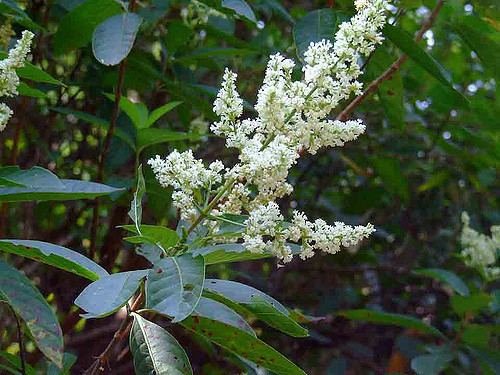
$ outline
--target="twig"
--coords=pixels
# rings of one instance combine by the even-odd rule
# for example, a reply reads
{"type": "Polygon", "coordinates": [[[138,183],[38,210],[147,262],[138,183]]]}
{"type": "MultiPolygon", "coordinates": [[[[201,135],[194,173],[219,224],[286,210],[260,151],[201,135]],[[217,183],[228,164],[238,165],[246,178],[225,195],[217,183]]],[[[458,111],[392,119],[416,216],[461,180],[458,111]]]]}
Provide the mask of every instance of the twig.
{"type": "MultiPolygon", "coordinates": [[[[112,137],[113,137],[120,109],[119,104],[122,94],[122,90],[124,79],[127,59],[126,58],[119,64],[119,71],[117,85],[115,89],[115,99],[108,131],[104,140],[102,149],[99,160],[97,178],[97,182],[102,182],[104,175],[104,163],[110,147],[112,137]]],[[[91,226],[90,241],[91,242],[89,256],[91,259],[95,257],[97,235],[99,206],[99,199],[96,197],[93,212],[93,217],[91,226]]],[[[128,8],[130,12],[134,12],[136,5],[136,0],[130,0],[128,8]]]]}
{"type": "MultiPolygon", "coordinates": [[[[120,64],[117,85],[115,89],[115,99],[108,131],[104,140],[102,150],[99,159],[97,177],[97,182],[102,182],[104,175],[104,163],[110,147],[112,137],[113,137],[120,109],[119,105],[122,94],[122,90],[126,66],[126,60],[123,60],[120,64]]],[[[97,235],[99,206],[99,199],[96,197],[93,209],[93,215],[90,238],[91,244],[89,253],[89,257],[93,259],[95,255],[97,235]]]]}
{"type": "MultiPolygon", "coordinates": [[[[361,95],[357,97],[336,117],[336,120],[345,121],[353,110],[365,100],[370,95],[377,90],[380,84],[392,77],[408,59],[408,55],[402,54],[389,68],[373,81],[370,84],[367,88],[361,95]]],[[[422,40],[424,34],[432,27],[444,3],[444,0],[440,0],[427,20],[422,25],[419,31],[415,37],[415,41],[418,42],[422,40]]]]}
{"type": "Polygon", "coordinates": [[[22,328],[21,323],[17,314],[13,308],[9,305],[8,305],[16,321],[18,338],[19,344],[19,351],[21,366],[21,374],[26,375],[26,368],[25,349],[22,328]]]}
{"type": "MultiPolygon", "coordinates": [[[[104,350],[97,358],[93,364],[84,372],[84,375],[96,375],[100,372],[104,371],[105,366],[109,361],[110,357],[113,352],[115,348],[123,339],[127,334],[131,328],[131,324],[130,320],[131,318],[130,314],[127,314],[117,331],[114,333],[113,337],[104,350]]],[[[128,310],[131,311],[135,311],[139,307],[143,300],[144,295],[142,291],[137,297],[128,310]]]]}

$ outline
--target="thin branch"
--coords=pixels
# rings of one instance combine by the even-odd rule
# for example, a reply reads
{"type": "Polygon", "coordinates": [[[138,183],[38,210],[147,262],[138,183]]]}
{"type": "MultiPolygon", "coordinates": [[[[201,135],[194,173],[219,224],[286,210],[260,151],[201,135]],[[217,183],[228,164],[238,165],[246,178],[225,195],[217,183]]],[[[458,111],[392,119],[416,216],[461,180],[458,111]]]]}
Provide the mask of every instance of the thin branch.
{"type": "Polygon", "coordinates": [[[23,337],[22,326],[19,318],[17,314],[13,308],[9,305],[8,305],[16,321],[17,330],[19,345],[19,351],[21,366],[21,374],[26,375],[26,366],[25,349],[23,337]]]}
{"type": "MultiPolygon", "coordinates": [[[[108,131],[104,140],[101,153],[99,157],[97,176],[97,182],[102,182],[104,175],[104,163],[110,147],[112,137],[113,137],[120,109],[119,105],[122,94],[122,90],[126,67],[126,60],[124,59],[120,64],[117,84],[115,90],[115,99],[108,131]]],[[[96,250],[97,230],[99,222],[98,218],[99,208],[99,199],[96,197],[93,209],[93,215],[90,238],[91,244],[89,253],[89,257],[93,260],[96,250]]]]}
{"type": "MultiPolygon", "coordinates": [[[[345,121],[353,110],[365,100],[369,96],[376,91],[381,84],[392,77],[408,59],[408,55],[402,54],[389,68],[373,81],[370,84],[367,88],[361,95],[357,97],[336,117],[336,120],[345,121]]],[[[415,37],[415,42],[420,42],[422,39],[424,34],[432,27],[444,3],[444,0],[440,0],[427,20],[422,25],[415,37]]]]}
{"type": "MultiPolygon", "coordinates": [[[[115,348],[125,337],[128,333],[131,327],[131,316],[128,312],[127,315],[123,320],[119,328],[114,334],[112,340],[108,344],[102,353],[98,356],[96,360],[84,373],[84,375],[96,375],[104,371],[105,365],[109,362],[111,354],[113,353],[115,348]]],[[[126,309],[129,311],[134,311],[142,304],[144,295],[142,291],[141,292],[129,308],[126,309]]]]}

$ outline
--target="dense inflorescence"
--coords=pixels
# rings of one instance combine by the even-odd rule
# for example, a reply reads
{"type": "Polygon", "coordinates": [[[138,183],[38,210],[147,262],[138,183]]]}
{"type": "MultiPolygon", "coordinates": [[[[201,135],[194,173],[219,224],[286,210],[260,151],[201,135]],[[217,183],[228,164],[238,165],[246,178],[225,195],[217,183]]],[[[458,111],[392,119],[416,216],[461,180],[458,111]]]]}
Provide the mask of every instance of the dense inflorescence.
{"type": "Polygon", "coordinates": [[[462,220],[463,226],[461,235],[462,255],[467,265],[476,268],[480,272],[488,279],[495,279],[500,277],[500,267],[496,266],[498,249],[500,249],[500,225],[492,226],[490,230],[491,232],[491,237],[476,231],[470,227],[470,220],[469,216],[466,212],[462,212],[462,220]]]}
{"type": "MultiPolygon", "coordinates": [[[[18,40],[16,46],[10,50],[6,59],[0,61],[0,96],[11,97],[18,94],[17,89],[20,81],[15,69],[23,67],[30,50],[31,44],[34,34],[29,31],[23,31],[21,39],[18,40]]],[[[13,112],[5,103],[0,103],[0,131],[4,130],[13,112]]]]}
{"type": "MultiPolygon", "coordinates": [[[[286,263],[294,257],[289,241],[301,243],[300,258],[305,259],[311,257],[316,249],[332,254],[338,252],[341,246],[353,246],[375,230],[371,224],[353,227],[340,222],[329,225],[320,218],[311,223],[302,212],[293,212],[292,222],[286,222],[275,200],[290,194],[294,188],[286,181],[290,170],[304,151],[314,154],[321,148],[339,146],[356,139],[366,130],[360,119],[344,122],[328,119],[329,114],[341,101],[361,92],[362,84],[357,80],[362,73],[359,63],[360,57],[369,55],[383,39],[380,32],[386,21],[385,10],[387,4],[385,0],[356,0],[357,14],[348,21],[341,24],[333,42],[327,40],[311,43],[304,54],[303,78],[295,81],[291,75],[296,63],[278,53],[270,56],[262,86],[258,92],[255,108],[258,115],[254,118],[241,119],[243,112],[243,102],[237,90],[237,74],[226,68],[223,78],[222,86],[214,103],[214,111],[220,118],[210,127],[214,134],[226,138],[226,147],[238,149],[240,161],[232,167],[227,169],[219,162],[212,163],[207,170],[201,161],[194,159],[191,151],[180,153],[175,151],[165,159],[158,157],[149,161],[160,183],[174,188],[174,204],[180,211],[183,218],[195,223],[197,216],[210,214],[212,220],[222,214],[248,214],[242,239],[245,247],[255,253],[270,252],[286,263]],[[213,203],[206,212],[208,201],[205,197],[215,195],[213,203]]],[[[217,225],[209,225],[216,230],[217,225]]]]}

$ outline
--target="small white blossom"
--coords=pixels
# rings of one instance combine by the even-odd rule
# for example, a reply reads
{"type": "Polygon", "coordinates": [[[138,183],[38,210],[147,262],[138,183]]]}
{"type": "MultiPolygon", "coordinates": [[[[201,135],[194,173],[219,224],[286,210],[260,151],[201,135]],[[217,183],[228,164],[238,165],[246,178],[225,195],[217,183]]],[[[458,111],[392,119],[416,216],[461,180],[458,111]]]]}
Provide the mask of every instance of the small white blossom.
{"type": "MultiPolygon", "coordinates": [[[[17,41],[16,46],[9,51],[7,58],[0,61],[0,96],[12,97],[18,94],[17,88],[20,82],[16,69],[24,66],[26,58],[30,51],[31,44],[34,34],[29,31],[23,31],[21,39],[17,41]]],[[[13,113],[7,105],[3,103],[0,103],[0,132],[5,129],[6,125],[13,113]]]]}
{"type": "Polygon", "coordinates": [[[221,161],[216,161],[210,164],[208,170],[203,164],[201,160],[195,159],[191,150],[180,153],[176,150],[163,159],[158,155],[154,158],[149,160],[148,163],[152,168],[160,184],[164,187],[173,187],[175,191],[172,196],[174,205],[181,211],[181,217],[185,219],[191,219],[196,216],[197,212],[196,207],[195,191],[202,189],[209,189],[221,182],[224,166],[221,161]]]}
{"type": "Polygon", "coordinates": [[[500,277],[500,267],[496,266],[498,249],[500,249],[500,225],[490,227],[492,235],[491,237],[476,231],[470,227],[470,219],[467,213],[463,211],[462,216],[462,220],[463,226],[461,235],[462,255],[464,258],[466,264],[477,269],[490,279],[495,279],[500,277]]]}
{"type": "Polygon", "coordinates": [[[242,237],[243,245],[250,251],[256,253],[270,252],[285,263],[293,259],[289,241],[302,243],[300,258],[310,258],[316,250],[334,254],[344,247],[356,245],[374,231],[373,225],[350,226],[340,222],[329,225],[320,218],[311,223],[303,213],[294,213],[292,223],[285,223],[276,200],[293,192],[293,186],[287,182],[289,172],[303,151],[313,154],[323,147],[337,147],[356,139],[366,130],[360,119],[343,122],[329,119],[330,113],[341,101],[361,92],[362,84],[357,80],[362,73],[359,64],[360,56],[368,56],[383,39],[380,31],[385,23],[386,0],[356,0],[357,13],[349,21],[342,23],[332,41],[324,40],[312,43],[305,52],[302,79],[294,80],[295,62],[278,53],[270,56],[261,88],[258,91],[255,107],[257,114],[254,118],[242,119],[243,104],[236,87],[236,74],[226,68],[220,90],[212,108],[220,119],[210,126],[215,134],[226,138],[226,146],[238,150],[238,163],[226,171],[223,177],[220,163],[208,170],[188,152],[180,154],[175,151],[164,160],[158,157],[149,161],[162,186],[173,186],[177,192],[173,201],[185,216],[196,215],[197,203],[204,209],[210,197],[217,197],[218,201],[210,207],[211,220],[224,213],[249,214],[242,237]],[[203,203],[196,197],[196,192],[207,198],[203,203]],[[214,189],[214,185],[224,186],[222,191],[214,189]]]}
{"type": "Polygon", "coordinates": [[[4,103],[0,103],[0,132],[4,130],[9,120],[13,113],[13,111],[4,103]]]}

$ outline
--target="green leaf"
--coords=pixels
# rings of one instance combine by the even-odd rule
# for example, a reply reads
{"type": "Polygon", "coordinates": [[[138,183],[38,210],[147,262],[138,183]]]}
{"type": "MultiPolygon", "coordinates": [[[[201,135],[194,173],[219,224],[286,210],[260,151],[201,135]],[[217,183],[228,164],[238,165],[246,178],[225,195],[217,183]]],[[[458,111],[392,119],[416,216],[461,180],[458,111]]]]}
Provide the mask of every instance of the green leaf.
{"type": "Polygon", "coordinates": [[[403,174],[400,162],[398,159],[391,157],[379,157],[370,159],[376,172],[381,178],[383,183],[388,191],[399,196],[405,202],[409,201],[410,194],[410,190],[407,178],[403,174]]]}
{"type": "Polygon", "coordinates": [[[471,345],[466,346],[470,352],[477,358],[478,358],[482,369],[485,375],[495,375],[500,373],[500,354],[497,348],[493,348],[475,347],[471,345]]]}
{"type": "Polygon", "coordinates": [[[418,356],[412,359],[411,364],[411,368],[415,371],[417,375],[436,375],[440,374],[444,370],[445,370],[449,363],[454,359],[454,355],[450,353],[435,353],[431,354],[427,354],[418,356]]]}
{"type": "Polygon", "coordinates": [[[496,80],[500,80],[500,67],[498,62],[500,61],[500,43],[490,37],[499,32],[478,17],[472,16],[466,16],[459,19],[454,25],[455,30],[469,47],[476,52],[484,66],[492,72],[496,80]]]}
{"type": "Polygon", "coordinates": [[[53,363],[49,363],[47,367],[47,371],[44,375],[71,375],[71,370],[72,366],[76,363],[77,359],[78,358],[74,355],[70,353],[64,353],[63,358],[63,368],[61,369],[57,368],[53,363]]]}
{"type": "MultiPolygon", "coordinates": [[[[378,94],[388,120],[391,125],[403,130],[405,111],[403,97],[403,83],[401,75],[397,70],[388,81],[387,80],[381,83],[378,89],[378,94]]],[[[374,80],[384,72],[396,59],[396,58],[392,56],[384,46],[381,46],[376,49],[371,58],[366,70],[366,75],[367,79],[374,80]]]]}
{"type": "Polygon", "coordinates": [[[194,258],[189,254],[162,259],[155,265],[155,269],[149,271],[146,284],[146,308],[151,309],[171,317],[173,322],[178,322],[183,320],[191,314],[195,308],[201,296],[204,282],[205,272],[205,268],[203,257],[198,257],[194,258]]]}
{"type": "Polygon", "coordinates": [[[141,245],[136,248],[136,252],[137,254],[142,256],[147,259],[150,263],[154,265],[160,260],[162,255],[163,255],[163,250],[159,247],[158,246],[147,243],[141,245]]]}
{"type": "Polygon", "coordinates": [[[262,254],[249,252],[242,244],[234,243],[230,243],[228,244],[220,244],[197,248],[190,249],[190,252],[195,256],[201,255],[204,257],[206,265],[233,262],[253,260],[261,259],[271,257],[271,254],[263,253],[262,254]]]}
{"type": "Polygon", "coordinates": [[[31,29],[42,29],[42,27],[33,21],[19,6],[14,0],[0,0],[0,12],[4,17],[8,16],[13,18],[15,22],[16,22],[25,27],[31,29]]]}
{"type": "Polygon", "coordinates": [[[79,253],[61,246],[41,241],[8,239],[2,239],[0,242],[0,250],[9,253],[14,254],[38,261],[78,275],[93,281],[108,275],[107,271],[93,261],[79,253]]]}
{"type": "Polygon", "coordinates": [[[99,62],[105,65],[117,65],[129,54],[133,46],[139,27],[142,22],[142,18],[134,13],[124,13],[112,16],[98,25],[94,31],[92,41],[92,46],[94,55],[99,62]]]}
{"type": "Polygon", "coordinates": [[[144,177],[142,171],[142,165],[139,165],[137,173],[137,182],[136,189],[134,193],[134,197],[132,201],[130,210],[129,210],[128,214],[134,223],[138,234],[142,234],[140,228],[142,217],[142,200],[146,190],[144,177]]]}
{"type": "MultiPolygon", "coordinates": [[[[109,122],[106,120],[90,114],[85,112],[74,110],[68,108],[60,107],[52,107],[51,110],[64,114],[73,116],[80,120],[93,125],[99,126],[107,130],[109,129],[109,122]]],[[[119,128],[115,128],[114,134],[119,138],[125,142],[135,151],[135,140],[131,138],[131,136],[118,127],[119,128]]]]}
{"type": "Polygon", "coordinates": [[[19,317],[23,319],[34,341],[43,354],[61,368],[63,357],[63,339],[62,332],[54,312],[41,294],[21,272],[0,260],[0,294],[14,310],[19,317]]]}
{"type": "Polygon", "coordinates": [[[101,318],[109,315],[115,312],[127,303],[135,293],[139,287],[142,280],[148,272],[148,270],[138,270],[134,271],[116,273],[103,277],[87,286],[73,302],[87,313],[81,316],[87,319],[96,318],[101,318]]]}
{"type": "Polygon", "coordinates": [[[153,374],[158,375],[192,375],[192,369],[187,355],[176,339],[160,326],[145,319],[136,313],[132,313],[134,320],[130,334],[130,349],[133,357],[135,372],[138,375],[149,375],[153,374]]]}
{"type": "Polygon", "coordinates": [[[460,93],[454,89],[451,80],[450,75],[441,64],[438,63],[428,52],[415,42],[411,35],[410,35],[405,31],[397,27],[387,24],[383,30],[383,34],[404,53],[416,63],[424,69],[444,86],[448,89],[449,94],[453,96],[463,104],[467,104],[468,100],[460,93]]]}
{"type": "Polygon", "coordinates": [[[450,301],[453,309],[458,315],[462,316],[468,313],[473,314],[477,313],[486,308],[490,303],[492,299],[491,296],[485,293],[480,293],[467,296],[455,295],[452,296],[450,301]]]}
{"type": "Polygon", "coordinates": [[[319,9],[309,13],[297,21],[293,29],[293,35],[298,57],[303,58],[304,54],[311,42],[318,42],[324,39],[333,41],[335,34],[337,31],[340,24],[346,21],[348,21],[349,17],[342,13],[329,8],[325,9],[319,9]]]}
{"type": "Polygon", "coordinates": [[[138,235],[124,238],[129,242],[134,243],[147,243],[151,244],[156,245],[163,249],[164,251],[174,246],[178,243],[179,239],[177,232],[169,228],[160,226],[148,225],[143,224],[139,226],[139,233],[135,225],[125,225],[121,227],[138,235]]]}
{"type": "Polygon", "coordinates": [[[490,338],[493,330],[491,326],[487,325],[472,324],[468,324],[464,329],[461,336],[461,340],[465,343],[474,346],[488,348],[490,338]]]}
{"type": "MultiPolygon", "coordinates": [[[[136,128],[136,129],[140,129],[145,128],[148,120],[148,110],[144,103],[139,102],[135,103],[131,101],[126,97],[122,96],[119,103],[120,109],[124,111],[131,120],[136,128]]],[[[110,100],[114,102],[115,100],[115,94],[106,93],[105,96],[110,100]]]]}
{"type": "Polygon", "coordinates": [[[443,269],[433,268],[428,269],[422,269],[414,271],[415,274],[423,276],[430,277],[434,279],[448,284],[458,293],[463,296],[469,295],[469,290],[467,286],[462,279],[452,272],[443,269]]]}
{"type": "Polygon", "coordinates": [[[103,21],[111,16],[121,12],[122,8],[118,2],[114,0],[86,0],[64,16],[59,23],[59,26],[54,36],[54,49],[57,54],[63,53],[75,48],[85,47],[91,40],[94,29],[103,21]]]}
{"type": "Polygon", "coordinates": [[[222,7],[225,8],[233,10],[235,13],[245,18],[254,23],[258,22],[253,11],[246,1],[242,0],[222,0],[222,7]]]}
{"type": "Polygon", "coordinates": [[[140,153],[145,148],[156,144],[173,142],[175,141],[194,140],[198,140],[201,136],[198,134],[193,134],[173,131],[165,129],[155,128],[147,128],[145,129],[139,129],[137,136],[137,152],[140,153]]]}
{"type": "Polygon", "coordinates": [[[148,128],[152,126],[155,123],[163,116],[167,113],[169,112],[182,103],[181,101],[174,101],[167,103],[157,108],[151,112],[147,121],[146,126],[148,128]]]}
{"type": "Polygon", "coordinates": [[[357,310],[351,310],[341,311],[337,314],[349,319],[384,325],[393,325],[406,328],[412,328],[429,334],[443,337],[443,334],[438,330],[432,326],[426,324],[420,320],[410,316],[404,315],[371,310],[359,309],[357,310]]]}
{"type": "Polygon", "coordinates": [[[187,329],[205,337],[212,342],[231,352],[270,370],[279,375],[305,375],[305,372],[273,348],[260,340],[253,335],[228,324],[209,318],[198,316],[190,316],[181,323],[187,329]]]}
{"type": "Polygon", "coordinates": [[[204,286],[205,290],[214,293],[222,298],[221,302],[229,302],[241,305],[256,316],[256,317],[270,326],[294,337],[304,337],[308,336],[308,331],[291,318],[288,310],[280,303],[266,294],[250,286],[229,280],[207,279],[204,286]]]}
{"type": "MultiPolygon", "coordinates": [[[[10,373],[22,375],[20,371],[22,366],[21,363],[20,356],[18,355],[14,355],[6,351],[0,351],[0,357],[2,358],[16,369],[16,370],[12,369],[14,370],[10,373]]],[[[26,375],[36,375],[36,372],[34,368],[27,363],[25,363],[26,367],[26,375]]],[[[0,367],[1,370],[3,368],[1,367],[0,367]]]]}
{"type": "Polygon", "coordinates": [[[222,322],[235,327],[241,330],[245,331],[254,336],[255,336],[255,332],[253,330],[249,325],[240,315],[230,308],[224,304],[205,297],[201,297],[198,304],[191,315],[199,316],[222,322]]]}
{"type": "Polygon", "coordinates": [[[19,93],[19,95],[24,96],[36,98],[47,98],[47,97],[46,93],[42,91],[32,87],[21,81],[17,88],[19,93]]]}
{"type": "Polygon", "coordinates": [[[40,167],[34,167],[28,170],[15,169],[12,173],[2,176],[2,178],[25,186],[4,187],[0,185],[0,201],[5,201],[9,202],[18,201],[27,201],[62,200],[91,199],[123,190],[124,189],[114,188],[103,184],[78,180],[60,179],[51,172],[40,167]]]}
{"type": "MultiPolygon", "coordinates": [[[[25,63],[24,66],[16,70],[17,74],[22,78],[36,82],[41,83],[46,83],[55,85],[59,85],[66,86],[62,82],[54,78],[49,74],[44,71],[40,68],[30,63],[25,63]]],[[[0,56],[4,55],[0,52],[0,56]]]]}

